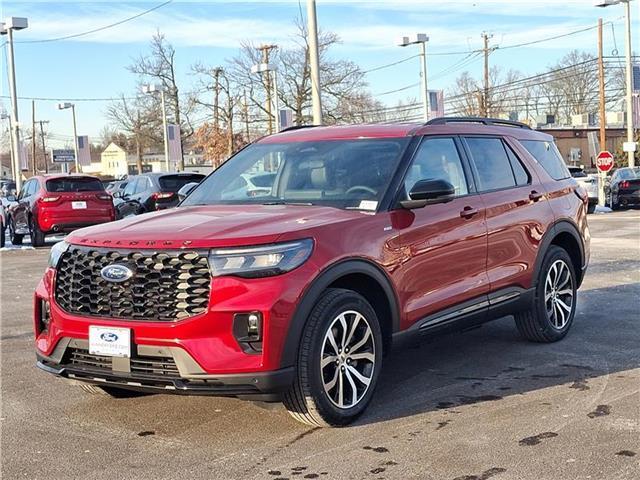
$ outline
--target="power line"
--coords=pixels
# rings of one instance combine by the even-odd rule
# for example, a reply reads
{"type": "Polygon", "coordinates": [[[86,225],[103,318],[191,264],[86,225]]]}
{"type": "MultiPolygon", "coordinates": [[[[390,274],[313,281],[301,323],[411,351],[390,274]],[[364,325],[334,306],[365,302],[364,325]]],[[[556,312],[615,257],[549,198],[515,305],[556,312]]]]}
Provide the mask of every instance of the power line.
{"type": "Polygon", "coordinates": [[[75,38],[95,33],[118,26],[148,14],[165,6],[173,2],[175,0],[168,0],[163,3],[132,16],[111,24],[87,31],[60,37],[36,40],[27,40],[17,41],[14,43],[23,43],[27,44],[40,43],[47,43],[75,38]]]}
{"type": "Polygon", "coordinates": [[[374,97],[386,95],[403,91],[416,87],[416,86],[420,85],[420,82],[417,82],[410,85],[396,89],[379,93],[373,94],[374,97]]]}
{"type": "Polygon", "coordinates": [[[408,61],[418,57],[421,55],[413,55],[392,63],[386,64],[379,66],[371,68],[371,69],[365,70],[361,73],[367,74],[376,71],[388,68],[408,61]]]}
{"type": "MultiPolygon", "coordinates": [[[[90,98],[63,98],[41,97],[33,97],[19,96],[18,99],[21,100],[51,101],[62,102],[66,101],[69,102],[91,102],[95,101],[99,102],[108,101],[131,100],[135,100],[137,97],[120,97],[90,98]]],[[[8,99],[10,97],[6,95],[0,95],[0,98],[8,99]]]]}

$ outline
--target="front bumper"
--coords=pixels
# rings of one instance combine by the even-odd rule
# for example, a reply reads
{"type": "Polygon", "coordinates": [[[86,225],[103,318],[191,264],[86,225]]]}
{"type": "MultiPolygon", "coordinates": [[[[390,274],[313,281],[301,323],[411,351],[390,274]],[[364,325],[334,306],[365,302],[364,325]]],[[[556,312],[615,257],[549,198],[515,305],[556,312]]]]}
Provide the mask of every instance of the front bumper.
{"type": "Polygon", "coordinates": [[[282,394],[293,382],[295,372],[293,367],[267,372],[259,372],[244,374],[210,375],[203,371],[193,359],[182,349],[175,347],[162,347],[134,346],[132,358],[116,358],[89,354],[87,340],[63,338],[49,357],[38,353],[36,366],[47,372],[63,378],[105,386],[152,393],[225,396],[266,400],[278,400],[282,394]]]}

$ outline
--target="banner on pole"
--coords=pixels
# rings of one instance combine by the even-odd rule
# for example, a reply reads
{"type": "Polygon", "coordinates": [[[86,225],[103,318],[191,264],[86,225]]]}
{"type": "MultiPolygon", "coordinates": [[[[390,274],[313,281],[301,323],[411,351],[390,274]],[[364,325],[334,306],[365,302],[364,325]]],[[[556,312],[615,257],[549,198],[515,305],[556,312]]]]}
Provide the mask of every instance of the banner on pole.
{"type": "Polygon", "coordinates": [[[88,136],[77,136],[78,148],[78,161],[81,166],[89,166],[91,163],[90,146],[88,136]]]}
{"type": "Polygon", "coordinates": [[[444,90],[428,90],[429,98],[429,117],[430,119],[444,116],[444,90]]]}
{"type": "Polygon", "coordinates": [[[20,168],[23,172],[24,171],[29,169],[28,158],[28,148],[26,144],[21,139],[20,142],[19,151],[18,153],[20,168]]]}
{"type": "Polygon", "coordinates": [[[171,165],[175,168],[176,164],[182,159],[182,149],[180,131],[180,125],[168,125],[167,128],[168,148],[169,152],[169,161],[171,165]]]}

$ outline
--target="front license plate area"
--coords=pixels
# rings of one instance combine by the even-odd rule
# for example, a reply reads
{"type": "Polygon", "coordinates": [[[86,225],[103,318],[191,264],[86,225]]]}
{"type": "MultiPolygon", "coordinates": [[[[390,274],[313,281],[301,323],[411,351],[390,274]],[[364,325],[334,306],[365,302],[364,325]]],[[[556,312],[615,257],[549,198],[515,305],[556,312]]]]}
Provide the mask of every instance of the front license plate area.
{"type": "Polygon", "coordinates": [[[130,329],[126,328],[105,327],[97,326],[89,326],[89,354],[129,358],[131,357],[131,334],[130,329]]]}

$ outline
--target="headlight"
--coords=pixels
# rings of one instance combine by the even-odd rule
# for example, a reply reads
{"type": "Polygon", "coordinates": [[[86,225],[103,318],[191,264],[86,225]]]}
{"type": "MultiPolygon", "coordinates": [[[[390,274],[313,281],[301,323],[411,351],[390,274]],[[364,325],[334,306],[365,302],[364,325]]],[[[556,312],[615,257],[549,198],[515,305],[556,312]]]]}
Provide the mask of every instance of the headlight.
{"type": "Polygon", "coordinates": [[[313,242],[310,238],[297,241],[270,245],[234,248],[216,249],[212,250],[209,255],[210,268],[213,276],[232,275],[248,278],[254,278],[278,275],[292,270],[303,264],[309,257],[313,248],[313,242]]]}
{"type": "Polygon", "coordinates": [[[48,267],[56,268],[59,260],[62,255],[69,247],[69,243],[64,241],[60,241],[53,245],[52,249],[51,247],[48,263],[48,267]]]}

